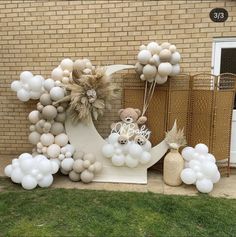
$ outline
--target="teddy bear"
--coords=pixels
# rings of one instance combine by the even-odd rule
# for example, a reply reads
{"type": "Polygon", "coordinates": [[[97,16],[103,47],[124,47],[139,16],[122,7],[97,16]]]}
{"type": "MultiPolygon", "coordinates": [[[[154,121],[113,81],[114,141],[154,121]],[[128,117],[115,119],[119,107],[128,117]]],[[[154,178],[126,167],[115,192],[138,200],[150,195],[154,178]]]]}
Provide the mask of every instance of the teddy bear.
{"type": "MultiPolygon", "coordinates": [[[[120,123],[114,123],[111,125],[111,129],[113,129],[115,128],[119,130],[123,124],[129,125],[135,130],[139,129],[139,125],[140,125],[144,124],[147,120],[146,116],[141,116],[141,111],[138,109],[130,108],[126,108],[124,109],[120,109],[118,113],[120,117],[121,120],[120,123]]],[[[129,132],[124,129],[123,129],[121,133],[120,132],[120,137],[117,141],[121,144],[127,144],[128,140],[132,139],[135,135],[134,133],[131,137],[129,133],[129,132]]]]}

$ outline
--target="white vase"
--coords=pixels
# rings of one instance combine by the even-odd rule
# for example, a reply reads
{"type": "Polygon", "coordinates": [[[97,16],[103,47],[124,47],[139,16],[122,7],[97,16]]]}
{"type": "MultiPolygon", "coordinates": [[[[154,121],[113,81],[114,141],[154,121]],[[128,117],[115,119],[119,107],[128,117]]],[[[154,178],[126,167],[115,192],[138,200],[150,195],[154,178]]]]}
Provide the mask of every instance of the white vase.
{"type": "Polygon", "coordinates": [[[171,149],[171,151],[165,156],[164,161],[163,177],[164,181],[167,185],[173,186],[177,186],[181,185],[182,181],[180,175],[182,171],[184,168],[184,160],[180,153],[175,149],[171,149]]]}

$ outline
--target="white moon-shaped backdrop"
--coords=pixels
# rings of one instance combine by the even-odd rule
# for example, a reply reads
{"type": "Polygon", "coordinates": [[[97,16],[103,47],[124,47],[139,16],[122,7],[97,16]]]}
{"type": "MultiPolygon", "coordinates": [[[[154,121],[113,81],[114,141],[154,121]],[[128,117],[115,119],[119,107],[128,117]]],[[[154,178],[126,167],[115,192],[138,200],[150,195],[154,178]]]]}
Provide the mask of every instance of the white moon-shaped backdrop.
{"type": "MultiPolygon", "coordinates": [[[[65,122],[65,126],[66,132],[69,138],[70,143],[77,149],[75,150],[81,150],[87,153],[95,153],[97,161],[102,162],[103,166],[102,172],[96,175],[93,181],[99,182],[134,183],[147,184],[147,169],[153,165],[157,162],[162,158],[169,148],[167,144],[164,140],[160,143],[151,149],[151,156],[152,158],[150,162],[144,165],[140,165],[136,168],[122,167],[117,167],[112,164],[111,160],[104,157],[101,151],[106,142],[100,135],[96,129],[92,120],[91,115],[88,122],[80,122],[76,124],[73,124],[71,119],[69,114],[65,122]]],[[[108,75],[112,75],[111,74],[121,70],[134,68],[134,66],[128,65],[112,65],[108,66],[106,71],[108,75]]]]}

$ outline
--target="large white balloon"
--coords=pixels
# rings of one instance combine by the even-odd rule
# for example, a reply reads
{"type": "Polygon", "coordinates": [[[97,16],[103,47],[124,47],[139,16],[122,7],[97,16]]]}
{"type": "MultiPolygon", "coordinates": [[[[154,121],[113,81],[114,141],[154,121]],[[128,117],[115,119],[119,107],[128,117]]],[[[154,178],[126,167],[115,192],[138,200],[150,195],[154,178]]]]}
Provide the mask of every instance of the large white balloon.
{"type": "Polygon", "coordinates": [[[196,186],[199,192],[200,191],[202,193],[210,193],[213,189],[213,184],[211,180],[207,179],[201,179],[203,180],[199,180],[196,182],[196,186]]]}
{"type": "Polygon", "coordinates": [[[55,85],[55,81],[54,80],[49,78],[50,79],[45,80],[43,84],[44,85],[44,89],[48,91],[49,93],[50,91],[55,85]]]}
{"type": "Polygon", "coordinates": [[[11,177],[11,172],[12,174],[13,169],[12,165],[7,165],[4,170],[4,172],[6,176],[11,177]]]}
{"type": "Polygon", "coordinates": [[[53,182],[53,176],[50,174],[47,175],[43,177],[43,178],[38,181],[38,185],[43,188],[43,187],[47,187],[51,186],[51,185],[53,182]]]}
{"type": "Polygon", "coordinates": [[[207,154],[209,150],[208,151],[208,147],[204,144],[200,143],[201,144],[197,144],[195,147],[196,152],[204,154],[207,154]]]}
{"type": "Polygon", "coordinates": [[[63,169],[64,170],[68,172],[72,170],[73,168],[74,161],[73,158],[66,158],[61,162],[61,166],[63,169]]]}
{"type": "Polygon", "coordinates": [[[40,92],[41,90],[44,79],[45,78],[40,77],[42,76],[37,75],[35,76],[29,80],[29,85],[31,90],[35,91],[39,91],[40,92]]]}
{"type": "Polygon", "coordinates": [[[133,168],[137,167],[137,166],[139,162],[138,160],[129,155],[127,155],[125,161],[125,163],[129,168],[133,168]]]}
{"type": "Polygon", "coordinates": [[[54,143],[54,136],[50,133],[44,133],[46,134],[42,134],[40,138],[41,143],[45,146],[48,146],[54,143]]]}
{"type": "Polygon", "coordinates": [[[47,153],[50,158],[57,158],[59,156],[60,152],[60,146],[56,144],[53,144],[49,146],[47,150],[47,153]]]}
{"type": "Polygon", "coordinates": [[[109,144],[105,144],[102,148],[102,154],[107,158],[108,158],[112,157],[114,153],[114,149],[113,145],[109,144]]]}
{"type": "Polygon", "coordinates": [[[53,70],[51,75],[53,80],[54,78],[55,82],[57,80],[61,81],[63,77],[63,71],[60,67],[58,67],[54,69],[53,70]]]}
{"type": "Polygon", "coordinates": [[[122,155],[113,155],[112,158],[112,163],[116,166],[123,166],[125,162],[125,157],[122,155]]]}
{"type": "Polygon", "coordinates": [[[25,189],[29,190],[33,189],[37,186],[37,182],[35,178],[30,175],[27,175],[23,177],[22,182],[22,187],[25,189]]]}
{"type": "Polygon", "coordinates": [[[117,133],[111,133],[108,138],[108,142],[112,144],[116,143],[118,140],[118,138],[121,136],[117,133]]]}
{"type": "Polygon", "coordinates": [[[188,168],[184,169],[181,173],[181,177],[182,181],[186,184],[194,184],[196,181],[196,175],[194,171],[190,168],[188,168]]]}
{"type": "Polygon", "coordinates": [[[143,150],[141,146],[137,144],[131,144],[129,147],[129,152],[132,157],[137,158],[141,157],[142,153],[143,150]]]}
{"type": "Polygon", "coordinates": [[[11,180],[15,183],[21,183],[22,179],[23,179],[24,175],[21,170],[20,168],[17,168],[13,169],[13,170],[11,174],[11,180]]]}

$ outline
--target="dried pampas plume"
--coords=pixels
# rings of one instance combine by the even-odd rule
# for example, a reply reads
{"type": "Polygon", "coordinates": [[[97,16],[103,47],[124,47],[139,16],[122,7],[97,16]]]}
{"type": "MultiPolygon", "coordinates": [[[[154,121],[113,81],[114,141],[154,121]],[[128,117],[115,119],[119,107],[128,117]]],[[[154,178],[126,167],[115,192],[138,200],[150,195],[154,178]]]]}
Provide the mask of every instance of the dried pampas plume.
{"type": "Polygon", "coordinates": [[[166,135],[165,140],[170,147],[170,148],[174,149],[178,149],[182,146],[185,146],[187,144],[186,139],[184,133],[184,128],[178,130],[177,125],[176,119],[173,127],[170,131],[166,132],[166,135]]]}
{"type": "Polygon", "coordinates": [[[101,115],[103,115],[105,109],[111,109],[111,101],[119,97],[118,96],[119,88],[111,82],[110,78],[106,73],[105,68],[99,67],[90,70],[90,74],[81,74],[81,72],[75,69],[74,69],[72,73],[73,81],[66,85],[65,86],[66,90],[70,91],[70,95],[64,98],[63,101],[57,101],[60,103],[65,101],[65,100],[69,102],[69,111],[71,115],[73,122],[78,122],[82,120],[86,120],[89,118],[90,112],[95,120],[101,115]]]}

